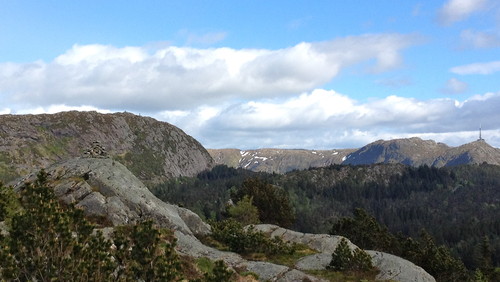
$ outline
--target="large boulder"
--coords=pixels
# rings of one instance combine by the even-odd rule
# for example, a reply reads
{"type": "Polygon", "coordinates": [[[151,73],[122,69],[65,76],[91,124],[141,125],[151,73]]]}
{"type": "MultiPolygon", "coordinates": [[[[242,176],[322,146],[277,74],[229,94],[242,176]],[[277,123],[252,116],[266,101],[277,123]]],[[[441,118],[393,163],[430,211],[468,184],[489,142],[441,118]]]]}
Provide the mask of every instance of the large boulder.
{"type": "MultiPolygon", "coordinates": [[[[146,219],[153,219],[159,226],[176,230],[189,235],[207,235],[211,228],[192,212],[174,205],[168,204],[156,198],[142,182],[138,179],[124,166],[119,162],[106,158],[76,158],[45,168],[49,178],[49,185],[53,186],[55,193],[62,201],[73,204],[84,209],[85,214],[89,217],[98,218],[114,226],[134,223],[146,219]]],[[[35,173],[16,184],[15,189],[22,189],[24,181],[31,182],[35,180],[35,173]]]]}
{"type": "Polygon", "coordinates": [[[436,280],[422,268],[416,265],[409,261],[394,255],[377,251],[366,250],[366,252],[372,257],[372,261],[375,267],[377,267],[380,271],[376,279],[385,280],[389,280],[415,282],[435,282],[436,280]]]}

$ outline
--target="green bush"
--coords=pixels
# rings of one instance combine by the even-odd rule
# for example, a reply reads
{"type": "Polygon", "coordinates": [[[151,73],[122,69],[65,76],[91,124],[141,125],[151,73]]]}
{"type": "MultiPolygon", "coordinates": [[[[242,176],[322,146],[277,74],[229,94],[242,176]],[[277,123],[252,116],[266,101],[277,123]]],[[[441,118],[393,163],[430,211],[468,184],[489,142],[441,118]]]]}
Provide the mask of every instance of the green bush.
{"type": "Polygon", "coordinates": [[[219,261],[216,261],[211,272],[206,272],[204,275],[204,281],[207,282],[226,282],[231,281],[231,277],[233,276],[234,272],[227,268],[226,264],[221,260],[217,260],[219,261]]]}
{"type": "Polygon", "coordinates": [[[19,196],[4,192],[5,187],[1,187],[2,195],[9,195],[8,202],[19,202],[19,209],[16,213],[5,212],[9,236],[0,236],[0,281],[138,281],[171,281],[180,280],[180,263],[174,248],[175,240],[154,227],[150,221],[140,223],[136,225],[119,228],[115,232],[114,244],[117,248],[112,248],[112,242],[103,238],[102,232],[95,232],[95,226],[85,219],[83,211],[72,206],[61,205],[56,198],[53,191],[46,183],[46,174],[42,170],[34,184],[26,184],[19,196]]]}
{"type": "Polygon", "coordinates": [[[231,251],[243,254],[254,253],[264,253],[268,255],[281,254],[292,254],[295,250],[295,246],[291,244],[286,243],[279,237],[268,238],[262,232],[258,231],[251,225],[244,228],[242,224],[233,219],[229,219],[217,222],[213,221],[210,222],[212,228],[212,237],[216,240],[226,245],[230,251],[231,251]]]}
{"type": "Polygon", "coordinates": [[[253,198],[247,195],[245,195],[241,200],[234,205],[229,207],[228,210],[229,216],[244,225],[255,224],[259,223],[259,213],[257,208],[252,204],[253,198]]]}
{"type": "Polygon", "coordinates": [[[375,269],[372,263],[371,257],[364,251],[358,248],[353,251],[350,249],[346,239],[342,238],[338,245],[332,254],[332,259],[330,263],[326,268],[338,271],[359,271],[363,272],[372,271],[375,269]]]}

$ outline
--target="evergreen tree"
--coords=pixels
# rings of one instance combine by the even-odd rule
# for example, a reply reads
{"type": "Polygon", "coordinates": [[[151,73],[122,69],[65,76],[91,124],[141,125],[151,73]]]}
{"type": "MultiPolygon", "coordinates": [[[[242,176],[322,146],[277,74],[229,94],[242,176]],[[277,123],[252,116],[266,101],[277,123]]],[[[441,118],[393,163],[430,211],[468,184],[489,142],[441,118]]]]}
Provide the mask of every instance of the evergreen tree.
{"type": "Polygon", "coordinates": [[[177,253],[175,251],[175,240],[172,238],[168,239],[159,229],[155,228],[152,221],[144,221],[133,226],[124,226],[115,231],[114,236],[114,242],[116,246],[115,258],[121,266],[118,275],[132,281],[142,280],[147,281],[176,281],[181,279],[180,273],[181,267],[177,253]]]}
{"type": "Polygon", "coordinates": [[[283,227],[288,227],[292,226],[295,220],[295,215],[290,201],[288,195],[285,190],[256,178],[251,178],[244,181],[241,188],[232,196],[236,201],[240,201],[245,195],[253,199],[253,204],[258,208],[259,214],[259,218],[261,222],[279,225],[283,227]]]}
{"type": "Polygon", "coordinates": [[[327,269],[331,269],[337,271],[359,271],[363,272],[367,271],[371,271],[375,269],[373,265],[371,256],[361,249],[357,248],[353,251],[350,249],[346,239],[342,238],[338,245],[332,254],[332,258],[329,265],[328,264],[327,269]]]}
{"type": "Polygon", "coordinates": [[[51,189],[45,185],[46,173],[41,170],[35,183],[26,185],[21,194],[20,200],[23,210],[12,217],[9,233],[2,241],[0,267],[1,271],[0,277],[13,280],[66,281],[101,281],[110,279],[112,272],[116,267],[108,253],[112,243],[105,240],[100,233],[93,234],[94,226],[85,220],[81,210],[72,208],[67,209],[58,203],[51,189]]]}
{"type": "Polygon", "coordinates": [[[3,193],[5,188],[1,187],[3,202],[7,198],[9,203],[19,202],[19,210],[15,213],[5,212],[8,218],[3,217],[8,223],[8,236],[0,236],[0,281],[157,281],[173,281],[180,280],[180,261],[175,251],[175,238],[154,227],[150,220],[133,226],[120,227],[114,234],[114,244],[117,248],[112,248],[112,242],[104,239],[102,232],[96,231],[95,226],[86,220],[82,210],[71,205],[65,206],[58,202],[51,188],[46,184],[46,173],[42,170],[33,184],[26,184],[17,199],[15,194],[3,193]]]}
{"type": "Polygon", "coordinates": [[[254,199],[246,194],[242,199],[233,206],[229,207],[228,210],[230,217],[241,223],[243,226],[251,224],[255,224],[259,223],[259,212],[257,208],[252,203],[254,199]]]}

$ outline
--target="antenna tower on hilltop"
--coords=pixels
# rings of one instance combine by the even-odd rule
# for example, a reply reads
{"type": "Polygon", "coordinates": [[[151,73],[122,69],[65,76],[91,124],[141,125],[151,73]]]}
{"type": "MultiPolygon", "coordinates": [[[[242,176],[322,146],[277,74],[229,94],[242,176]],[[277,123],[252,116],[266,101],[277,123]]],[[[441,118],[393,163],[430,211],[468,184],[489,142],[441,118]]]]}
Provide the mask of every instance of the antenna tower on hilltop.
{"type": "Polygon", "coordinates": [[[480,123],[479,133],[479,137],[478,141],[484,141],[484,139],[482,137],[482,127],[480,123]]]}

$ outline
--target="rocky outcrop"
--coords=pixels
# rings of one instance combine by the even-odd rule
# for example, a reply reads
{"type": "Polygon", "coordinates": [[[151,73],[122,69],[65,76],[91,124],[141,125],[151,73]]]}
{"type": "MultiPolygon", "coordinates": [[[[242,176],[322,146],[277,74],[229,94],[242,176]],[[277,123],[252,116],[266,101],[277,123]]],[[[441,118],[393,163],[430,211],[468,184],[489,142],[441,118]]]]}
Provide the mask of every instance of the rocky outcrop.
{"type": "Polygon", "coordinates": [[[54,163],[81,156],[86,152],[86,156],[97,157],[104,155],[121,162],[140,179],[147,184],[153,184],[162,182],[171,177],[184,176],[193,176],[200,172],[213,166],[213,161],[211,157],[201,144],[178,128],[170,124],[158,121],[152,118],[139,116],[128,113],[103,114],[95,112],[79,112],[73,111],[54,114],[30,115],[0,115],[0,181],[6,183],[37,168],[42,168],[54,163]]]}
{"type": "MultiPolygon", "coordinates": [[[[285,241],[304,244],[318,253],[304,257],[295,263],[295,267],[300,270],[317,270],[326,269],[330,262],[334,251],[342,238],[346,239],[351,250],[359,247],[351,243],[348,239],[341,236],[337,236],[322,234],[314,234],[304,233],[288,230],[275,225],[265,224],[255,225],[255,229],[263,232],[273,237],[275,236],[279,237],[285,241]]],[[[372,258],[373,265],[379,269],[381,272],[377,275],[377,279],[385,280],[424,282],[435,282],[435,279],[423,269],[409,261],[393,255],[376,251],[366,251],[372,258]]]]}
{"type": "MultiPolygon", "coordinates": [[[[195,258],[204,257],[214,260],[223,260],[231,267],[238,270],[254,272],[264,281],[322,281],[322,280],[289,267],[265,262],[247,261],[238,254],[220,251],[202,244],[196,237],[206,235],[210,232],[210,227],[205,223],[194,213],[189,210],[163,202],[155,197],[142,182],[138,179],[124,166],[118,162],[108,158],[75,158],[64,162],[53,165],[45,169],[48,175],[48,184],[52,187],[61,201],[74,204],[82,208],[88,217],[97,219],[112,226],[128,224],[147,219],[152,219],[160,227],[172,229],[177,239],[177,251],[181,254],[195,258]]],[[[34,181],[36,177],[34,173],[13,186],[18,191],[24,188],[24,183],[34,181]]],[[[110,228],[104,228],[106,234],[111,233],[110,228]]]]}
{"type": "Polygon", "coordinates": [[[267,235],[273,237],[277,236],[284,240],[284,241],[307,245],[308,247],[321,253],[328,253],[331,255],[338,245],[342,239],[346,239],[351,249],[358,248],[357,246],[353,244],[346,238],[342,236],[337,236],[325,234],[319,234],[303,233],[283,228],[276,225],[268,224],[259,224],[255,225],[255,229],[262,232],[267,235]]]}
{"type": "Polygon", "coordinates": [[[378,268],[380,272],[376,278],[382,280],[400,281],[423,282],[435,282],[436,280],[422,268],[406,260],[396,256],[389,254],[381,252],[368,250],[367,252],[372,258],[373,265],[378,268]]]}
{"type": "MultiPolygon", "coordinates": [[[[154,196],[144,184],[132,174],[125,166],[118,162],[107,158],[75,158],[46,168],[50,183],[54,188],[55,193],[63,202],[72,203],[83,209],[88,217],[98,218],[107,222],[114,226],[134,223],[146,219],[153,219],[159,226],[176,230],[188,235],[204,235],[210,232],[210,227],[195,214],[189,210],[165,203],[154,196]]],[[[14,189],[21,190],[25,181],[32,182],[36,179],[34,174],[17,184],[14,189]]]]}

